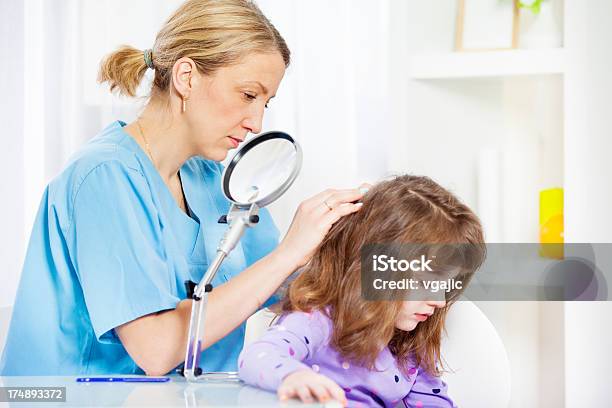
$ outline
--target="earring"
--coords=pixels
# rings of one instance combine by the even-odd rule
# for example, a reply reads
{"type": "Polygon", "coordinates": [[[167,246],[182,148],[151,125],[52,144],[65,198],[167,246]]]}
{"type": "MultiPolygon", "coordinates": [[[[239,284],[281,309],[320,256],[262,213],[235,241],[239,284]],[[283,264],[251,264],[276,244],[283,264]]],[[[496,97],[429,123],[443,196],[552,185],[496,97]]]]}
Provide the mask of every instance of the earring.
{"type": "Polygon", "coordinates": [[[183,97],[182,102],[182,112],[185,113],[186,111],[186,102],[188,98],[187,97],[183,97]]]}

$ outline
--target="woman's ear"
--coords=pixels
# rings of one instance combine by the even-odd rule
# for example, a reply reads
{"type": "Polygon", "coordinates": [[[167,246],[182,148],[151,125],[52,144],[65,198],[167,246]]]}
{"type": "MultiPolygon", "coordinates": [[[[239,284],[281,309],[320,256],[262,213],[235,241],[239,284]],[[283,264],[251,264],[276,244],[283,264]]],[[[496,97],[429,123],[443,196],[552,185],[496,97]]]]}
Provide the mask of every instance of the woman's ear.
{"type": "Polygon", "coordinates": [[[191,58],[184,57],[177,60],[173,66],[172,75],[172,82],[181,99],[189,99],[192,91],[192,77],[197,73],[197,69],[195,63],[191,58]]]}

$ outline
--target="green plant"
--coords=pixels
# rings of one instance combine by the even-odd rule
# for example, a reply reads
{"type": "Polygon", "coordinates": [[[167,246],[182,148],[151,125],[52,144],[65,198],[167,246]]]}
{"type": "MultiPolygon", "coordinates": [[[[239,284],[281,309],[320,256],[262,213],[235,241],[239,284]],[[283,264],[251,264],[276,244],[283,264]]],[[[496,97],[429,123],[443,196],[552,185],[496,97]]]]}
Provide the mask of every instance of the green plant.
{"type": "Polygon", "coordinates": [[[541,4],[543,0],[534,0],[531,4],[527,4],[523,1],[519,1],[519,7],[522,8],[529,9],[532,13],[536,15],[539,14],[541,8],[541,4]]]}

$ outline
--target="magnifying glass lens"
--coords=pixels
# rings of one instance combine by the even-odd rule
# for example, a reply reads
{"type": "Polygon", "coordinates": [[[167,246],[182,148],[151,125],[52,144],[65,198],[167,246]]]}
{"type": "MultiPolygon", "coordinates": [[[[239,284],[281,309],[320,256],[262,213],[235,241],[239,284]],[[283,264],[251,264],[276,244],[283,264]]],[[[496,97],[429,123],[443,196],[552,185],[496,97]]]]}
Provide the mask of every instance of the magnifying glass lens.
{"type": "Polygon", "coordinates": [[[229,200],[239,205],[248,205],[254,203],[261,207],[270,203],[280,196],[291,184],[297,175],[301,166],[301,151],[298,144],[288,135],[282,132],[269,132],[251,140],[238,151],[226,169],[223,182],[224,193],[229,200]]]}

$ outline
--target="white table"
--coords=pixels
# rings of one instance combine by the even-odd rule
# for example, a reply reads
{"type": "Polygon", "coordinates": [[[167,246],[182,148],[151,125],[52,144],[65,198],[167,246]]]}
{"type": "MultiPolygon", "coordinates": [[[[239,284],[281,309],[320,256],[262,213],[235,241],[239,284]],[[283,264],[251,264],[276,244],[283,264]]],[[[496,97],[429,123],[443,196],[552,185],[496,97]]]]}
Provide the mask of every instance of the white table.
{"type": "Polygon", "coordinates": [[[122,406],[171,407],[201,407],[224,406],[275,407],[297,406],[310,407],[340,407],[338,403],[320,404],[302,404],[296,400],[280,403],[275,393],[270,392],[248,386],[240,382],[234,381],[220,382],[220,381],[191,384],[187,383],[183,377],[172,374],[170,382],[164,383],[76,383],[76,377],[0,377],[0,386],[7,387],[66,387],[66,402],[33,402],[29,404],[21,402],[10,403],[0,402],[0,407],[20,407],[33,406],[42,408],[53,407],[122,406]]]}

